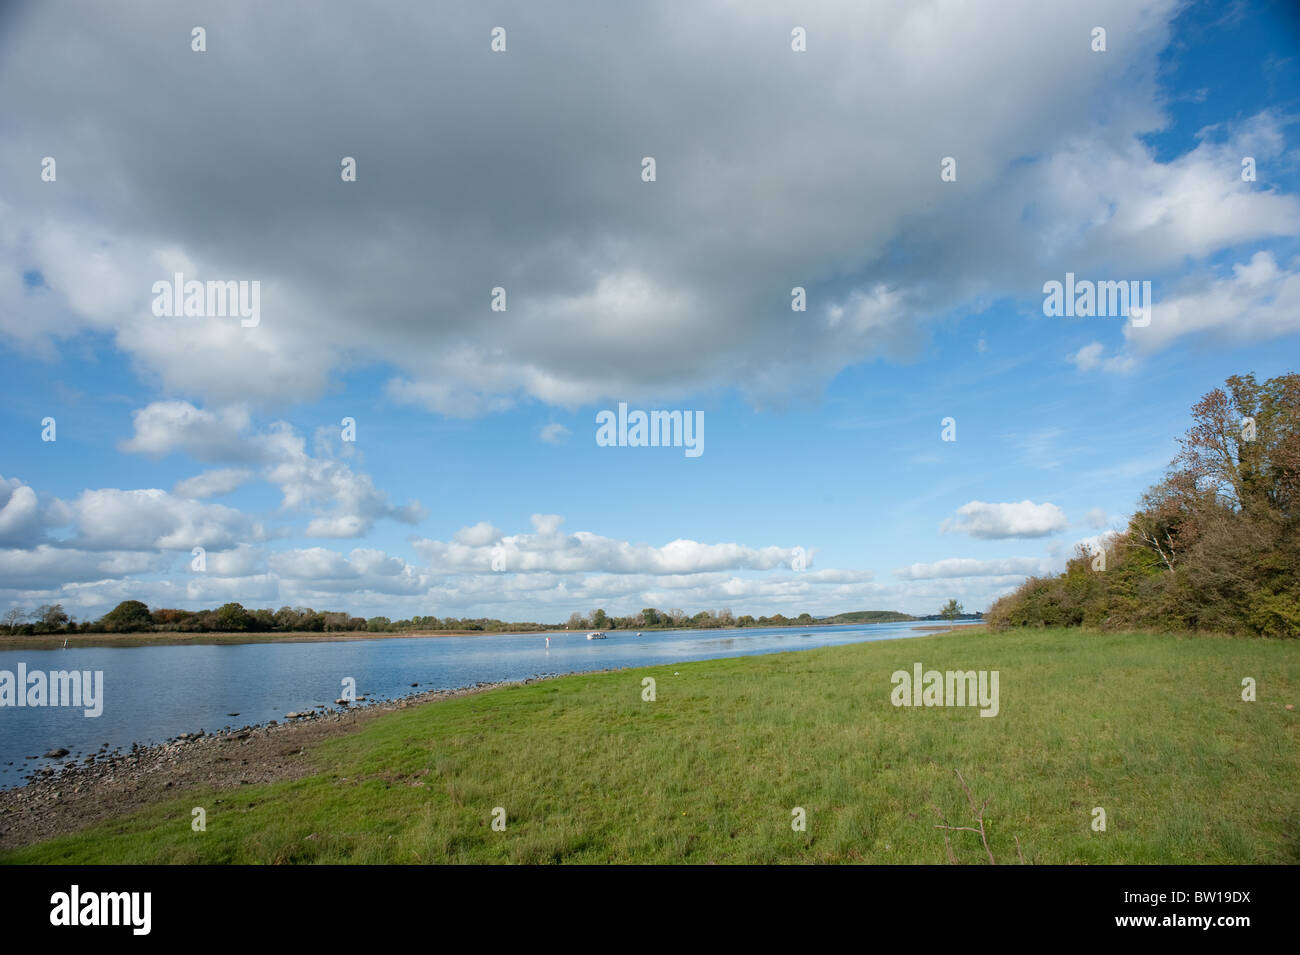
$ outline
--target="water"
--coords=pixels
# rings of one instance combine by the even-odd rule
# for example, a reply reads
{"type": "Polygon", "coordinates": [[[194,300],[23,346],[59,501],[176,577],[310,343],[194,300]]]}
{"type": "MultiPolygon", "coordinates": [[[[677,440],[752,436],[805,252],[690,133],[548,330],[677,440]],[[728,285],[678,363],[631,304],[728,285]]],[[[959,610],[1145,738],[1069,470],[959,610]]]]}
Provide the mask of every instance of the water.
{"type": "Polygon", "coordinates": [[[185,733],[285,719],[286,713],[331,703],[343,694],[343,678],[355,678],[357,695],[381,700],[427,690],[447,689],[554,674],[748,655],[922,635],[911,622],[857,626],[691,631],[610,632],[607,640],[586,641],[584,633],[551,634],[549,650],[542,634],[262,644],[161,646],[129,648],[77,648],[37,651],[0,651],[0,669],[16,673],[20,660],[29,671],[103,670],[103,708],[101,716],[87,719],[79,707],[0,707],[0,788],[21,785],[32,769],[50,763],[60,764],[96,751],[106,742],[110,749],[157,742],[185,733]],[[25,759],[61,747],[72,752],[59,760],[25,759]]]}

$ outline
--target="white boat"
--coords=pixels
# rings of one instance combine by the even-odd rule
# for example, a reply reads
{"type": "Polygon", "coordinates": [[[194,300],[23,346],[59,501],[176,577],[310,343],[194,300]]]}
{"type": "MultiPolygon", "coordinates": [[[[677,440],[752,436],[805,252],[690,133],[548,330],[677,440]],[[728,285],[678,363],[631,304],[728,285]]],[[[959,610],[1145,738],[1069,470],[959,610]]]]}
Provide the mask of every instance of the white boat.
{"type": "Polygon", "coordinates": [[[605,632],[596,631],[587,633],[586,640],[607,639],[605,632]]]}

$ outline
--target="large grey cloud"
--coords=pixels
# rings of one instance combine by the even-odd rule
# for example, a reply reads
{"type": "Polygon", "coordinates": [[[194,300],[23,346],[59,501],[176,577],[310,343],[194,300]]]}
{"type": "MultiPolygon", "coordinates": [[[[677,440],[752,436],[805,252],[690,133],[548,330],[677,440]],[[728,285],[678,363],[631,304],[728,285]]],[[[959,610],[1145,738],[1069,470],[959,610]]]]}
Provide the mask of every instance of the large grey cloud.
{"type": "MultiPolygon", "coordinates": [[[[19,267],[0,280],[0,331],[34,349],[86,327],[110,330],[144,375],[179,397],[272,403],[320,394],[338,372],[375,361],[390,367],[389,396],[451,414],[479,414],[527,395],[565,405],[737,385],[760,403],[815,388],[842,367],[878,354],[907,355],[924,338],[926,317],[1007,294],[1037,298],[1043,278],[1108,266],[1155,271],[1248,239],[1295,233],[1296,201],[1216,174],[1230,151],[1207,149],[1177,164],[1159,164],[1136,136],[1162,125],[1154,76],[1175,0],[1104,0],[1082,9],[1040,2],[861,4],[387,4],[375,10],[234,1],[213,7],[26,4],[8,18],[0,45],[0,123],[9,133],[0,161],[0,246],[19,267]],[[148,311],[152,284],[179,269],[192,278],[262,280],[262,323],[253,329],[222,319],[157,319],[148,311]],[[1099,22],[1108,28],[1108,52],[1092,53],[1088,34],[1099,22]],[[809,312],[789,311],[792,286],[809,288],[809,312]],[[489,52],[489,29],[507,27],[508,52],[489,52]],[[938,181],[942,156],[958,158],[958,182],[938,181]],[[340,157],[357,157],[358,182],[340,182],[340,157]],[[58,159],[58,183],[39,181],[39,159],[58,159]],[[808,52],[790,51],[790,28],[808,29],[808,52]],[[207,28],[207,53],[189,50],[192,26],[207,28]],[[492,287],[508,289],[508,312],[489,310],[492,287]],[[640,159],[657,158],[658,182],[640,181],[640,159]],[[24,288],[21,271],[40,270],[48,289],[24,288]]],[[[1263,156],[1284,147],[1266,116],[1240,135],[1263,156]]]]}

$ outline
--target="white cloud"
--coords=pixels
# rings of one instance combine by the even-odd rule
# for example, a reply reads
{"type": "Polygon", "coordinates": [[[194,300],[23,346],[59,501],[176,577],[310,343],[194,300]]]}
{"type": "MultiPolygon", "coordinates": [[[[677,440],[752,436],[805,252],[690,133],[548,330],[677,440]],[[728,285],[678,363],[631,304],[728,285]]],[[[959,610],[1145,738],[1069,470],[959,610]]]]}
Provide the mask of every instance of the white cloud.
{"type": "Polygon", "coordinates": [[[1082,371],[1087,371],[1091,370],[1099,365],[1103,351],[1103,345],[1099,342],[1093,342],[1081,349],[1068,359],[1082,371]]]}
{"type": "Polygon", "coordinates": [[[256,455],[256,449],[249,444],[243,433],[250,425],[250,416],[245,408],[237,406],[225,408],[217,412],[205,410],[183,401],[158,401],[133,412],[133,435],[118,444],[121,451],[147,454],[160,457],[177,452],[186,452],[203,461],[226,460],[244,460],[256,455]]]}
{"type": "Polygon", "coordinates": [[[1125,354],[1104,357],[1104,346],[1099,342],[1093,342],[1081,348],[1067,359],[1081,371],[1086,372],[1099,368],[1109,373],[1128,373],[1136,368],[1138,362],[1131,356],[1125,354]]]}
{"type": "Polygon", "coordinates": [[[177,496],[195,499],[203,499],[230,493],[253,479],[253,472],[244,468],[226,468],[211,470],[179,481],[173,490],[177,496]]]}
{"type": "Polygon", "coordinates": [[[400,559],[379,550],[362,548],[353,549],[348,556],[325,548],[314,547],[280,552],[271,555],[267,564],[288,593],[325,595],[336,600],[358,593],[413,596],[428,593],[432,585],[432,579],[400,559]]]}
{"type": "Polygon", "coordinates": [[[208,551],[205,556],[206,566],[206,573],[224,577],[245,577],[257,575],[262,570],[264,554],[263,549],[246,544],[241,544],[232,549],[223,551],[208,551]]]}
{"type": "MultiPolygon", "coordinates": [[[[123,450],[162,456],[183,450],[202,460],[247,462],[258,465],[260,478],[279,486],[285,511],[313,513],[305,531],[310,537],[353,538],[367,534],[379,519],[391,519],[403,523],[417,523],[427,513],[417,500],[400,505],[390,502],[386,494],[375,487],[371,476],[355,471],[344,461],[329,455],[328,445],[315,457],[307,451],[306,442],[287,422],[275,422],[265,431],[252,431],[250,414],[242,408],[230,408],[215,412],[199,409],[186,401],[155,402],[133,414],[134,435],[120,445],[123,450]]],[[[177,484],[177,493],[190,497],[204,497],[231,490],[251,477],[246,469],[218,469],[177,484]]]]}
{"type": "Polygon", "coordinates": [[[279,576],[303,580],[339,580],[358,577],[361,572],[349,563],[343,554],[323,547],[308,548],[277,552],[271,555],[268,561],[269,568],[279,576]]]}
{"type": "Polygon", "coordinates": [[[117,489],[86,490],[76,499],[66,503],[75,532],[74,545],[86,549],[122,550],[189,550],[197,546],[213,549],[225,549],[246,541],[262,539],[266,534],[260,523],[233,508],[176,497],[160,489],[121,490],[117,489]]]}
{"type": "Polygon", "coordinates": [[[549,423],[542,428],[540,432],[540,437],[543,442],[555,445],[563,445],[572,432],[564,425],[558,423],[549,423]]]}
{"type": "Polygon", "coordinates": [[[517,573],[587,573],[600,572],[618,574],[695,574],[725,570],[758,570],[789,569],[798,551],[791,547],[750,548],[736,543],[707,544],[685,539],[674,540],[660,547],[612,539],[587,532],[559,534],[561,519],[558,515],[533,515],[533,524],[538,533],[503,536],[495,528],[481,524],[458,533],[451,543],[422,538],[412,545],[429,562],[431,570],[444,573],[479,573],[493,570],[493,558],[502,558],[507,571],[517,573]]]}
{"type": "Polygon", "coordinates": [[[369,475],[354,472],[346,463],[333,458],[313,457],[307,453],[304,440],[283,424],[263,438],[268,458],[272,461],[265,470],[265,478],[281,488],[285,509],[314,511],[319,515],[307,525],[308,536],[335,537],[357,537],[368,533],[377,519],[386,518],[409,524],[422,520],[426,512],[416,501],[399,506],[389,502],[387,495],[375,487],[369,475]]]}
{"type": "Polygon", "coordinates": [[[164,570],[168,558],[157,553],[118,551],[93,551],[41,544],[30,549],[0,549],[0,590],[34,589],[52,592],[69,583],[112,580],[127,582],[131,575],[164,570]]]}
{"type": "Polygon", "coordinates": [[[1279,267],[1272,253],[1261,251],[1253,255],[1249,262],[1234,264],[1231,277],[1211,280],[1184,290],[1156,303],[1150,324],[1145,327],[1126,326],[1125,334],[1130,347],[1145,353],[1166,347],[1179,337],[1190,335],[1204,335],[1218,341],[1238,343],[1267,339],[1300,332],[1300,272],[1279,267]]]}
{"type": "Polygon", "coordinates": [[[0,543],[23,544],[34,543],[43,533],[43,524],[38,499],[34,490],[15,478],[5,479],[0,476],[0,543]]]}
{"type": "Polygon", "coordinates": [[[351,563],[364,575],[373,575],[383,577],[391,577],[406,573],[409,565],[400,558],[390,556],[381,550],[369,548],[358,548],[351,551],[349,558],[351,563]]]}
{"type": "Polygon", "coordinates": [[[1039,575],[1051,572],[1052,562],[1043,558],[1017,557],[1013,558],[992,559],[950,558],[931,563],[917,563],[892,571],[896,578],[907,580],[938,579],[994,576],[1039,575]]]}
{"type": "Polygon", "coordinates": [[[551,514],[533,514],[530,519],[531,523],[538,534],[545,536],[556,534],[564,521],[563,516],[551,514]]]}
{"type": "Polygon", "coordinates": [[[503,532],[488,522],[484,521],[457,531],[454,536],[454,542],[472,547],[482,547],[496,542],[503,536],[503,532]]]}
{"type": "Polygon", "coordinates": [[[977,538],[991,539],[1017,537],[1022,538],[1043,537],[1065,529],[1069,525],[1064,512],[1053,503],[1036,504],[1026,500],[1018,503],[991,503],[972,501],[957,510],[958,517],[944,522],[941,529],[943,533],[964,533],[977,538]]]}

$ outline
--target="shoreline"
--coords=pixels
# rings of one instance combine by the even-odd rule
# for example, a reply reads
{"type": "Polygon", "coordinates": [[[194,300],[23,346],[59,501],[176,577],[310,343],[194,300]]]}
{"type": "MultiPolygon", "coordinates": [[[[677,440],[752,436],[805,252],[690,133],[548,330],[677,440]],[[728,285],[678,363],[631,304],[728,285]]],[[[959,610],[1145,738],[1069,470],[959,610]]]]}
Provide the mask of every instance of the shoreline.
{"type": "Polygon", "coordinates": [[[306,745],[358,731],[368,721],[383,714],[508,687],[527,685],[568,676],[615,671],[603,670],[556,674],[443,690],[425,690],[405,696],[304,713],[297,718],[225,729],[211,733],[184,734],[160,743],[97,753],[80,760],[33,770],[25,784],[0,790],[0,851],[6,851],[84,829],[105,819],[124,816],[187,790],[203,787],[233,793],[242,786],[292,780],[320,770],[306,756],[306,745]]]}

